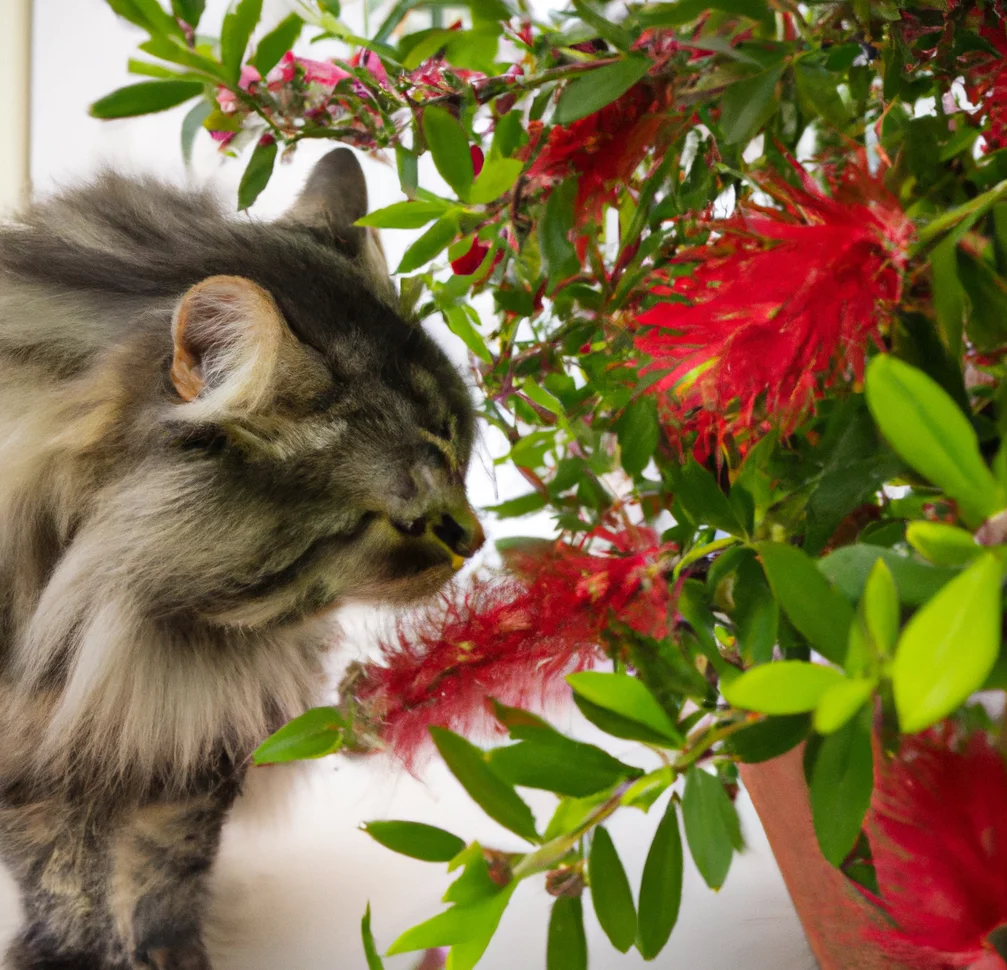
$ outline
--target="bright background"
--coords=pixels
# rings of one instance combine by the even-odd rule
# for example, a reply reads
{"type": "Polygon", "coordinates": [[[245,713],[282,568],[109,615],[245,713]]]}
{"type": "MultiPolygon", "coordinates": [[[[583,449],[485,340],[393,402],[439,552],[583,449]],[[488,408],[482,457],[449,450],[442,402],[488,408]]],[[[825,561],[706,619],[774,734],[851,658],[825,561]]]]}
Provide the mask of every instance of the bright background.
{"type": "MultiPolygon", "coordinates": [[[[364,970],[358,923],[369,899],[379,946],[386,947],[399,932],[434,913],[447,882],[443,868],[403,858],[380,847],[356,827],[374,818],[403,818],[436,824],[489,846],[519,850],[519,840],[483,816],[442,766],[435,762],[415,778],[387,759],[356,761],[335,757],[303,767],[255,769],[228,825],[214,878],[217,884],[212,945],[217,970],[364,970]]],[[[198,135],[192,169],[186,173],[179,150],[179,129],[186,107],[140,119],[101,123],[87,116],[88,104],[130,80],[125,65],[140,38],[139,31],[116,19],[102,0],[0,0],[0,79],[11,103],[0,150],[0,208],[14,202],[27,173],[36,193],[45,194],[84,178],[105,165],[133,172],[154,172],[179,183],[213,184],[232,205],[243,163],[224,161],[207,135],[198,135]],[[30,19],[30,58],[21,39],[27,36],[30,19]]],[[[688,859],[680,920],[669,945],[652,966],[680,970],[812,970],[813,960],[751,804],[743,793],[738,802],[749,849],[735,861],[725,887],[718,895],[707,889],[688,859]]],[[[544,970],[548,900],[539,877],[520,887],[481,966],[489,970],[544,970]]],[[[290,203],[314,161],[328,149],[323,143],[305,142],[289,165],[280,166],[251,216],[272,218],[290,203]]],[[[665,804],[663,799],[648,815],[624,810],[608,826],[636,887],[654,828],[665,804]]],[[[469,487],[475,505],[490,505],[527,490],[491,459],[507,450],[489,434],[482,442],[469,487]]],[[[374,649],[375,633],[388,619],[358,611],[345,617],[346,635],[333,669],[374,649]]],[[[621,956],[611,948],[586,905],[591,966],[623,970],[646,966],[636,954],[621,956]]],[[[401,199],[393,168],[364,158],[373,208],[401,199]]],[[[0,943],[14,931],[19,913],[13,888],[5,877],[0,883],[0,943]]],[[[490,539],[508,533],[548,533],[548,519],[499,522],[486,518],[490,539]]],[[[599,734],[571,711],[560,711],[553,722],[580,736],[597,742],[599,734]]],[[[415,233],[388,230],[383,239],[393,267],[415,233]]],[[[463,367],[466,363],[464,346],[436,321],[429,328],[463,367]]],[[[610,751],[644,766],[637,746],[607,739],[610,751]]],[[[542,792],[528,795],[541,822],[547,819],[555,800],[542,792]]],[[[276,23],[288,10],[284,0],[266,0],[266,23],[276,23]]],[[[209,29],[219,24],[226,3],[209,0],[204,20],[209,29]]],[[[404,956],[387,961],[388,970],[405,970],[414,960],[404,956]]],[[[421,183],[436,188],[436,173],[421,171],[421,183]]]]}

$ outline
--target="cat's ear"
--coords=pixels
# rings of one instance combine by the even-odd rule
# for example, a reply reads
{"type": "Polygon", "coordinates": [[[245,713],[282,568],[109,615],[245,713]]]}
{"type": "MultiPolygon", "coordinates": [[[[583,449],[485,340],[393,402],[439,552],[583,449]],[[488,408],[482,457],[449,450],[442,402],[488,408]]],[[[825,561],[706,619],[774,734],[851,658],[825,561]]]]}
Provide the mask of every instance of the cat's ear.
{"type": "Polygon", "coordinates": [[[295,349],[297,342],[270,294],[252,281],[238,276],[213,276],[191,287],[178,302],[172,321],[173,357],[170,375],[173,386],[183,401],[192,402],[198,399],[212,411],[252,410],[265,402],[274,386],[274,374],[285,348],[295,349]]]}
{"type": "Polygon", "coordinates": [[[324,237],[329,237],[358,261],[366,274],[383,287],[390,287],[388,269],[377,229],[354,226],[355,222],[368,213],[368,200],[366,180],[356,155],[349,148],[341,147],[328,152],[314,167],[300,195],[282,219],[285,223],[304,227],[324,237]]]}

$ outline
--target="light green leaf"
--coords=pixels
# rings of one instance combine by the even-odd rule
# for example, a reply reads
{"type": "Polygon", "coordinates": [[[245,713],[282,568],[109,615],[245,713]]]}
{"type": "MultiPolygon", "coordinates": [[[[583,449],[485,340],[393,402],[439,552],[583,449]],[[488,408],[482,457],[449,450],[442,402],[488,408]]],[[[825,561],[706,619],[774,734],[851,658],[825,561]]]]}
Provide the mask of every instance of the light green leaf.
{"type": "Polygon", "coordinates": [[[872,360],[867,370],[866,395],[872,415],[891,446],[905,461],[958,502],[964,518],[974,527],[1002,509],[1007,502],[1004,490],[996,481],[980,454],[977,436],[972,424],[950,396],[929,376],[889,355],[882,355],[872,360]]]}
{"type": "Polygon", "coordinates": [[[398,202],[372,212],[358,220],[354,225],[384,228],[412,229],[420,227],[441,216],[452,207],[447,201],[419,200],[398,202]]]}
{"type": "Polygon", "coordinates": [[[469,349],[480,359],[488,363],[492,363],[492,356],[481,335],[473,326],[470,316],[470,311],[474,314],[470,307],[460,306],[452,306],[443,311],[444,318],[450,330],[464,342],[469,349]]]}
{"type": "Polygon", "coordinates": [[[423,266],[444,250],[455,237],[458,231],[457,213],[451,211],[439,219],[407,249],[395,273],[400,274],[411,272],[423,266]]]}
{"type": "Polygon", "coordinates": [[[261,18],[263,0],[240,0],[225,17],[221,31],[221,63],[226,76],[235,84],[238,82],[242,63],[251,34],[261,18]]]}
{"type": "Polygon", "coordinates": [[[303,20],[296,14],[291,13],[258,42],[255,53],[250,62],[259,72],[264,77],[278,63],[283,55],[293,47],[303,27],[303,20]]]}
{"type": "Polygon", "coordinates": [[[813,722],[815,730],[821,734],[831,734],[838,730],[850,720],[864,705],[872,695],[876,686],[876,681],[871,678],[843,679],[827,689],[818,702],[814,712],[813,722]]]}
{"type": "Polygon", "coordinates": [[[203,93],[204,85],[199,81],[175,79],[158,79],[129,85],[112,92],[92,104],[90,110],[91,116],[102,119],[111,119],[143,115],[167,110],[203,93]]]}
{"type": "Polygon", "coordinates": [[[965,530],[945,523],[922,521],[913,521],[906,528],[906,540],[915,550],[931,562],[941,566],[958,567],[964,566],[971,562],[983,552],[983,547],[976,543],[973,534],[965,530]]]}
{"type": "Polygon", "coordinates": [[[593,905],[599,923],[614,947],[625,954],[633,945],[637,930],[637,921],[631,888],[624,868],[609,834],[604,827],[599,826],[594,829],[588,865],[588,872],[593,905]]]}
{"type": "Polygon", "coordinates": [[[986,553],[948,584],[912,617],[899,639],[892,672],[894,698],[902,730],[907,733],[922,731],[951,713],[985,682],[999,655],[1001,636],[1001,588],[1005,567],[994,554],[986,553]]]}
{"type": "Polygon", "coordinates": [[[331,707],[319,707],[308,711],[286,724],[267,739],[253,753],[253,762],[258,765],[317,758],[339,751],[344,739],[345,721],[339,711],[331,707]]]}
{"type": "Polygon", "coordinates": [[[864,625],[874,646],[884,656],[890,656],[895,644],[899,629],[900,611],[898,595],[894,579],[883,558],[879,558],[872,569],[865,588],[860,608],[864,625]]]}
{"type": "Polygon", "coordinates": [[[598,111],[621,96],[646,75],[652,65],[649,58],[637,55],[630,55],[615,63],[591,70],[569,82],[559,98],[554,115],[554,121],[558,124],[565,125],[598,111]]]}
{"type": "Polygon", "coordinates": [[[512,883],[497,894],[468,905],[456,905],[403,933],[386,952],[389,957],[396,954],[445,946],[453,946],[475,940],[483,942],[484,949],[496,928],[517,883],[512,883]]]}
{"type": "Polygon", "coordinates": [[[486,161],[482,170],[476,178],[467,200],[471,204],[484,204],[494,202],[510,191],[520,175],[524,165],[522,161],[515,159],[490,156],[486,161]]]}
{"type": "Polygon", "coordinates": [[[795,714],[814,710],[827,689],[845,680],[843,674],[833,668],[808,662],[794,660],[769,663],[752,668],[729,684],[722,684],[721,689],[724,697],[732,706],[772,715],[795,714]]]}

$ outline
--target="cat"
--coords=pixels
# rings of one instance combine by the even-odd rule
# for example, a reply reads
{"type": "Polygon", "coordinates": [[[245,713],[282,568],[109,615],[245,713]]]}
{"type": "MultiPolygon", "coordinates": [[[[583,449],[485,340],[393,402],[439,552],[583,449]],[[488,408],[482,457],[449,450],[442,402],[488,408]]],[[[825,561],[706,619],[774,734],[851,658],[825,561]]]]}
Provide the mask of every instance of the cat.
{"type": "Polygon", "coordinates": [[[463,486],[474,437],[474,410],[466,384],[443,352],[415,321],[401,315],[376,233],[354,225],[367,211],[366,180],[353,152],[340,147],[318,162],[292,209],[272,224],[226,215],[210,195],[110,173],[33,205],[0,229],[0,854],[20,887],[24,925],[5,957],[8,970],[209,970],[201,923],[219,833],[255,747],[284,722],[316,703],[325,687],[322,660],[332,641],[332,609],[347,601],[406,603],[436,592],[484,541],[463,486]]]}

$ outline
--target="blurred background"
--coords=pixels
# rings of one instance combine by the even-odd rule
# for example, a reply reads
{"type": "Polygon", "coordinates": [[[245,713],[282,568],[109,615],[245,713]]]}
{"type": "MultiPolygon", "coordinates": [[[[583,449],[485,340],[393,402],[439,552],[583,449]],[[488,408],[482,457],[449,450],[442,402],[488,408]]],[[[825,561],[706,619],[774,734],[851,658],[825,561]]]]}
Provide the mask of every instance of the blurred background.
{"type": "MultiPolygon", "coordinates": [[[[441,765],[433,761],[414,776],[390,759],[350,760],[337,756],[303,766],[255,769],[227,827],[214,877],[217,885],[212,945],[217,970],[364,970],[358,923],[370,900],[377,943],[383,949],[403,930],[436,912],[448,881],[442,867],[399,857],[375,843],[357,827],[370,819],[401,818],[432,823],[491,847],[520,850],[518,839],[486,818],[441,765]]],[[[4,134],[0,141],[0,217],[8,216],[29,190],[41,196],[85,178],[103,166],[158,175],[180,184],[213,185],[232,208],[244,163],[223,158],[205,131],[198,134],[190,168],[183,163],[178,134],[187,106],[150,117],[100,123],[86,113],[91,101],[131,81],[125,66],[141,37],[138,30],[117,19],[103,0],[0,0],[0,89],[7,91],[4,134]]],[[[748,847],[734,863],[723,891],[710,892],[687,857],[682,912],[670,943],[653,965],[680,970],[809,970],[815,965],[756,815],[743,791],[738,803],[748,847]]],[[[486,970],[544,970],[548,900],[540,879],[520,886],[481,965],[486,970]]],[[[330,145],[308,141],[281,167],[246,218],[271,218],[288,207],[311,167],[330,145]]],[[[508,449],[486,432],[472,471],[470,489],[475,506],[495,504],[526,490],[492,461],[508,449]]],[[[621,811],[608,827],[636,887],[661,809],[649,813],[621,811]]],[[[392,619],[374,612],[346,611],[341,647],[333,661],[333,678],[348,661],[371,653],[392,619]]],[[[587,906],[590,963],[594,970],[631,970],[646,964],[635,952],[624,957],[612,949],[587,906]]],[[[363,158],[373,209],[402,199],[394,167],[363,158]]],[[[507,534],[550,534],[549,518],[496,521],[489,515],[485,524],[491,540],[507,534]]],[[[0,946],[5,946],[19,919],[16,896],[7,876],[0,871],[0,946]]],[[[556,726],[598,744],[600,735],[571,709],[550,712],[556,726]]],[[[467,366],[465,347],[434,318],[426,325],[463,368],[467,366]]],[[[393,267],[417,232],[385,230],[384,244],[393,267]]],[[[613,754],[639,764],[641,747],[604,737],[613,754]]],[[[364,32],[363,0],[344,1],[344,20],[364,32]]],[[[263,22],[268,28],[290,11],[285,0],[266,0],[263,22]]],[[[548,818],[555,800],[545,793],[528,792],[528,799],[541,821],[548,818]]],[[[227,3],[209,0],[203,22],[207,31],[220,24],[227,3]]],[[[405,970],[416,962],[409,956],[387,960],[389,970],[405,970]]],[[[436,190],[438,178],[433,169],[421,170],[420,183],[436,190]]],[[[322,44],[298,52],[324,56],[322,44]]],[[[537,0],[540,15],[548,15],[549,0],[537,0]]]]}

